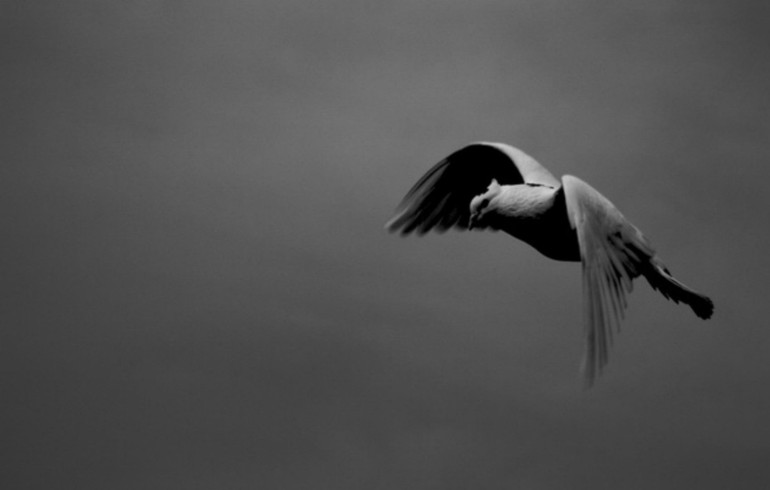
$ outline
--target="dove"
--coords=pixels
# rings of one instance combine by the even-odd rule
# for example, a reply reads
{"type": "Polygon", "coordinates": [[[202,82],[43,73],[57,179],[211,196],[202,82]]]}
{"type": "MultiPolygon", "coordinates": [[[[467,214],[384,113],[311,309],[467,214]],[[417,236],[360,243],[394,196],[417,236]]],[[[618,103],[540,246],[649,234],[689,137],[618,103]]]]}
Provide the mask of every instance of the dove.
{"type": "Polygon", "coordinates": [[[714,306],[710,298],[692,289],[673,277],[648,240],[607,198],[581,179],[567,174],[559,180],[533,158],[519,149],[504,143],[476,142],[459,149],[430,168],[406,194],[386,228],[392,232],[422,235],[432,230],[441,233],[450,229],[502,231],[530,245],[545,256],[558,261],[581,262],[582,271],[584,351],[581,369],[586,385],[591,386],[607,364],[613,337],[620,329],[627,303],[626,295],[632,291],[632,281],[642,275],[652,288],[674,302],[687,304],[700,319],[712,317],[714,306]]]}

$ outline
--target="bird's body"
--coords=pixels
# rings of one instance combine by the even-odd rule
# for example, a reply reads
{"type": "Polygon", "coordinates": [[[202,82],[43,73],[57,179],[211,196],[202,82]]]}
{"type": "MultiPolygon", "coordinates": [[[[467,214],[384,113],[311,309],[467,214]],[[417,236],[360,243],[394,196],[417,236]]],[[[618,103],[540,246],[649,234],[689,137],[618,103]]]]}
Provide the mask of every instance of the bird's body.
{"type": "Polygon", "coordinates": [[[422,234],[433,229],[442,232],[450,228],[501,230],[529,244],[549,258],[564,261],[581,261],[583,272],[586,348],[583,371],[590,384],[606,363],[613,331],[617,330],[626,305],[625,294],[631,291],[633,278],[643,275],[652,287],[671,300],[688,304],[700,318],[710,318],[714,306],[709,298],[692,290],[672,277],[642,233],[627,220],[610,201],[582,180],[566,174],[560,182],[535,160],[520,150],[502,143],[475,143],[460,149],[431,168],[407,193],[396,216],[386,225],[389,230],[422,234]]]}
{"type": "Polygon", "coordinates": [[[545,256],[555,260],[566,261],[580,261],[580,253],[577,235],[567,216],[563,187],[555,188],[545,185],[520,184],[516,185],[501,186],[498,195],[491,200],[489,205],[494,211],[487,212],[484,223],[490,228],[503,231],[531,245],[545,256]]]}

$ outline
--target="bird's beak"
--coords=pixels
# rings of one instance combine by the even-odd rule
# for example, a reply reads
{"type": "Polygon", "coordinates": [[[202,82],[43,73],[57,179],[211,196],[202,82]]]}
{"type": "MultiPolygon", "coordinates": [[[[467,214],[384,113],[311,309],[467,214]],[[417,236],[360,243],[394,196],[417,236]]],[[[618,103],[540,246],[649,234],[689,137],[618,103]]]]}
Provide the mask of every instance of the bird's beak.
{"type": "Polygon", "coordinates": [[[472,230],[476,227],[477,223],[478,215],[477,213],[472,213],[470,216],[468,224],[468,230],[472,230]]]}

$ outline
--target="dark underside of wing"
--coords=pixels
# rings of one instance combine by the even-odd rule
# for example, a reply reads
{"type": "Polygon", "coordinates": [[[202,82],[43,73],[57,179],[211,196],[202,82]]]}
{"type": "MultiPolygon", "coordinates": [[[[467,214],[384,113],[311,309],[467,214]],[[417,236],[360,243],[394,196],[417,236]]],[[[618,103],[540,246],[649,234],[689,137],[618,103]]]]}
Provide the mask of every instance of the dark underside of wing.
{"type": "Polygon", "coordinates": [[[453,227],[467,230],[470,214],[469,205],[474,196],[484,193],[493,179],[502,185],[511,185],[524,183],[523,177],[510,157],[494,146],[483,144],[472,144],[455,152],[431,168],[408,192],[397,209],[396,216],[385,226],[391,231],[399,231],[403,234],[416,233],[423,234],[433,229],[443,232],[453,227]]]}

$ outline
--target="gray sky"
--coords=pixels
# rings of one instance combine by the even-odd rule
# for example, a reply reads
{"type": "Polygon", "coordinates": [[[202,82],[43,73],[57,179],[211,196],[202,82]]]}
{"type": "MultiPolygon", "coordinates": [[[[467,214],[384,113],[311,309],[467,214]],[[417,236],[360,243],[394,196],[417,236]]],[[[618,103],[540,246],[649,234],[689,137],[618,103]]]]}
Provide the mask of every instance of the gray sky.
{"type": "Polygon", "coordinates": [[[762,488],[770,478],[770,364],[768,227],[770,160],[770,10],[765,2],[630,1],[607,4],[585,1],[514,2],[84,1],[0,3],[1,105],[2,317],[0,369],[4,488],[183,489],[762,488]],[[580,265],[548,261],[528,246],[500,234],[456,233],[401,240],[381,228],[412,183],[436,161],[464,144],[480,139],[510,142],[533,155],[556,174],[574,173],[598,188],[647,234],[677,277],[716,300],[716,316],[706,323],[638,282],[608,369],[593,390],[583,392],[577,369],[582,351],[580,265]]]}

